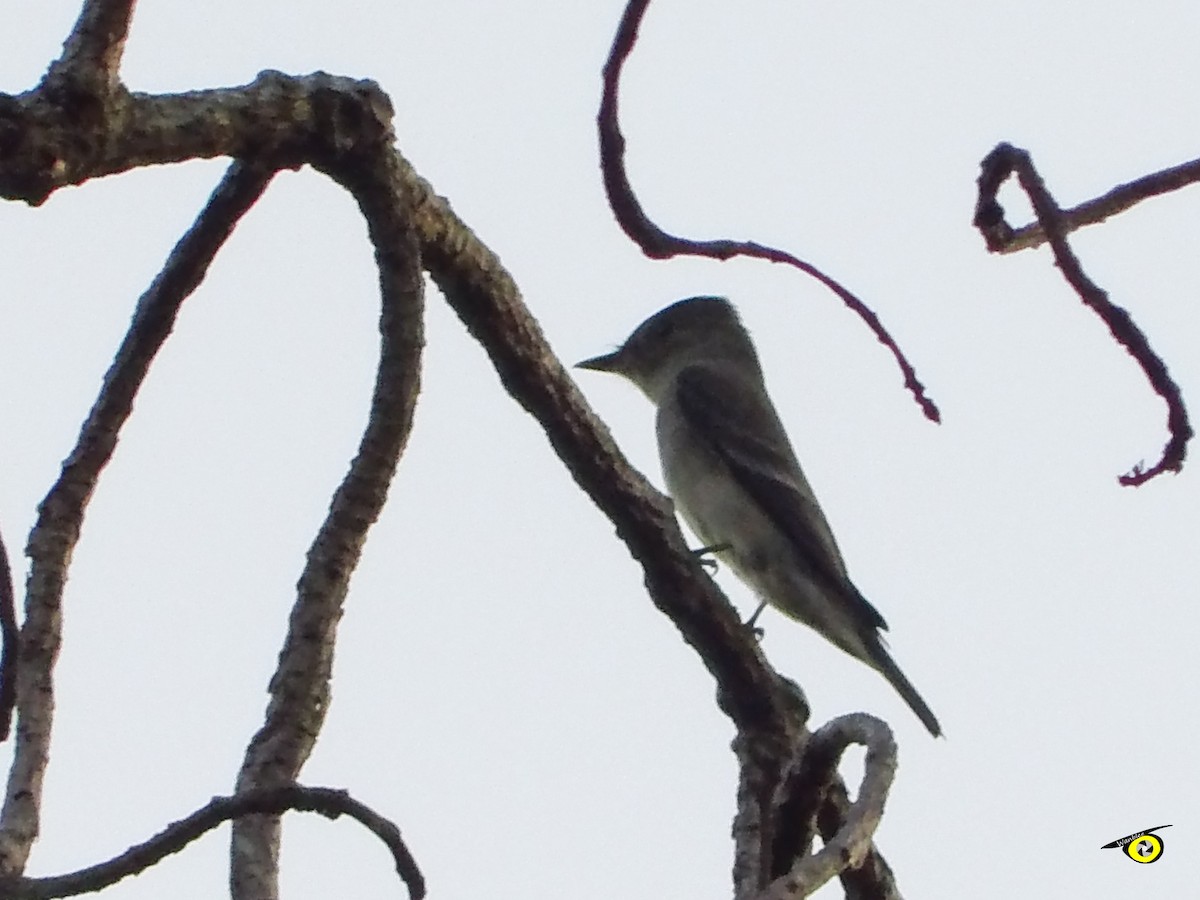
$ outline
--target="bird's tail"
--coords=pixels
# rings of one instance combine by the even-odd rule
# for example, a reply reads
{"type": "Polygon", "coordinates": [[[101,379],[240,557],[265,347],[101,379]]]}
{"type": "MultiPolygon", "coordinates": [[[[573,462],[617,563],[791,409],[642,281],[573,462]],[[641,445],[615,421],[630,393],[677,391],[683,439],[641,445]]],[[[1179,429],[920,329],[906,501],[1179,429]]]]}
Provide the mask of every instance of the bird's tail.
{"type": "Polygon", "coordinates": [[[934,737],[940,737],[942,733],[941,727],[936,717],[911,683],[902,672],[881,643],[876,642],[872,650],[872,663],[897,691],[934,737]]]}

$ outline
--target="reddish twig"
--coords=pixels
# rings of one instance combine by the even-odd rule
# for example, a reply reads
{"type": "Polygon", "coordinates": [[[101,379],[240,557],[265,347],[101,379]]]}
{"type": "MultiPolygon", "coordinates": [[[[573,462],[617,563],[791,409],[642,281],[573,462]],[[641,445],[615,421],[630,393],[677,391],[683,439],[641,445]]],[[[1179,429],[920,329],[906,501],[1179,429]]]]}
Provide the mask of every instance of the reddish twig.
{"type": "Polygon", "coordinates": [[[618,105],[619,85],[622,69],[636,42],[638,29],[650,0],[629,0],[616,33],[603,73],[603,92],[597,119],[603,180],[608,200],[618,223],[628,236],[651,258],[664,259],[679,255],[701,256],[723,260],[741,256],[789,265],[814,278],[833,292],[864,321],[880,342],[891,351],[903,375],[905,387],[911,392],[927,418],[940,423],[940,412],[926,393],[913,368],[874,312],[847,288],[815,266],[785,251],[750,241],[719,240],[695,241],[669,234],[657,226],[644,211],[630,183],[624,159],[626,143],[619,126],[618,105]]]}
{"type": "Polygon", "coordinates": [[[38,878],[0,878],[0,895],[13,900],[47,900],[98,891],[132,875],[143,872],[224,822],[255,814],[277,815],[289,810],[315,812],[331,819],[346,815],[361,823],[382,841],[392,854],[397,872],[407,887],[411,900],[422,900],[426,892],[424,879],[415,859],[405,844],[396,825],[342,790],[292,784],[216,798],[190,815],[169,825],[155,836],[108,861],[64,875],[38,878]]]}
{"type": "MultiPolygon", "coordinates": [[[[1200,158],[1158,171],[1115,187],[1104,194],[1069,209],[1059,211],[1062,233],[1067,234],[1086,226],[1099,223],[1132,207],[1141,201],[1170,192],[1200,181],[1200,158]]],[[[985,228],[976,223],[983,233],[989,250],[1003,254],[1011,253],[1039,246],[1047,241],[1045,229],[1036,221],[1015,230],[1005,222],[1002,216],[985,228]]]]}
{"type": "Polygon", "coordinates": [[[1166,471],[1179,472],[1185,459],[1187,444],[1193,434],[1180,390],[1171,377],[1164,362],[1151,348],[1146,337],[1125,309],[1113,303],[1105,292],[1086,275],[1066,238],[1068,230],[1063,214],[1038,173],[1028,152],[1008,144],[1000,144],[982,161],[974,223],[991,249],[1011,238],[1014,232],[1004,219],[1004,212],[997,199],[999,188],[1015,170],[1023,189],[1029,197],[1040,226],[1050,244],[1057,266],[1084,303],[1103,320],[1112,334],[1141,367],[1155,392],[1163,398],[1167,406],[1167,423],[1170,436],[1159,461],[1149,468],[1138,465],[1118,480],[1122,485],[1137,486],[1166,471]]]}

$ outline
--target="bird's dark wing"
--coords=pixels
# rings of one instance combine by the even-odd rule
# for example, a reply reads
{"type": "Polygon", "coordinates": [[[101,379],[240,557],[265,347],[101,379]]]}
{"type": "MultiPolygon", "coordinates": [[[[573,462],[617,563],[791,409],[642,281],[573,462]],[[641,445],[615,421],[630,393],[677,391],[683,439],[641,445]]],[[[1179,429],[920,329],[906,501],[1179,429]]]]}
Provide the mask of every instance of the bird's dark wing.
{"type": "Polygon", "coordinates": [[[832,533],[801,470],[777,414],[761,384],[740,384],[740,375],[725,367],[697,365],[686,368],[676,379],[676,398],[680,411],[696,439],[709,443],[716,455],[726,463],[734,479],[788,537],[814,579],[825,584],[835,596],[840,596],[861,626],[869,631],[888,628],[884,619],[850,582],[832,533]]]}

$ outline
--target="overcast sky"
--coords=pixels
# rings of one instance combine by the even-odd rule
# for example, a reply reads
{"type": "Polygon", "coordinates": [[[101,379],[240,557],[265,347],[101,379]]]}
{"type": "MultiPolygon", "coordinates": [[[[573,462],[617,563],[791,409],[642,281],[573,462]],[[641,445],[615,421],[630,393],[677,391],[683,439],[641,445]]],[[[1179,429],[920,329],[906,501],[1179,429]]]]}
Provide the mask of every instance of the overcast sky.
{"type": "MultiPolygon", "coordinates": [[[[833,295],[791,270],[758,262],[648,261],[620,234],[602,198],[594,126],[600,73],[621,3],[212,1],[201,5],[145,1],[135,16],[123,74],[133,90],[172,91],[247,83],[263,68],[375,78],[394,100],[399,148],[507,264],[557,351],[569,362],[612,349],[643,318],[680,296],[729,295],[758,342],[770,387],[859,586],[889,621],[892,653],[941,719],[947,739],[933,740],[880,676],[777,613],[763,617],[768,658],[805,688],[816,724],[857,709],[886,718],[900,741],[900,768],[877,840],[907,897],[1181,897],[1193,893],[1200,806],[1196,745],[1200,451],[1182,473],[1130,490],[1116,479],[1166,442],[1164,409],[1137,368],[1064,284],[1046,250],[992,258],[970,225],[978,161],[1001,139],[1028,147],[1063,206],[1197,154],[1200,6],[1192,2],[818,3],[655,0],[628,72],[622,101],[631,175],[649,213],[671,232],[772,242],[820,265],[860,294],[896,336],[944,414],[941,427],[923,419],[887,353],[833,295]],[[1165,823],[1163,860],[1141,867],[1102,843],[1165,823]]],[[[423,389],[411,442],[350,591],[338,646],[332,710],[303,782],[344,787],[399,823],[436,897],[721,898],[729,895],[736,766],[708,672],[645,595],[638,567],[558,461],[536,423],[505,394],[484,354],[431,287],[423,389]]],[[[280,174],[221,255],[155,365],[89,510],[67,588],[54,746],[32,874],[56,874],[104,860],[231,788],[247,740],[259,725],[304,553],[360,437],[376,361],[378,300],[371,248],[351,199],[308,169],[280,174]]],[[[136,301],[225,170],[218,160],[140,171],[57,192],[41,209],[1,204],[0,407],[4,432],[0,524],[19,571],[23,541],[91,402],[136,301]]],[[[1153,200],[1072,240],[1087,270],[1139,322],[1200,416],[1200,191],[1153,200]]],[[[400,890],[383,847],[357,825],[290,814],[284,828],[284,897],[395,896],[400,890]]],[[[75,0],[0,0],[0,91],[35,85],[79,11],[75,0]]],[[[105,896],[211,898],[227,890],[227,827],[105,896]]],[[[619,379],[582,371],[578,381],[633,461],[660,485],[650,404],[619,379]]],[[[746,615],[754,600],[725,570],[717,578],[746,615]]]]}

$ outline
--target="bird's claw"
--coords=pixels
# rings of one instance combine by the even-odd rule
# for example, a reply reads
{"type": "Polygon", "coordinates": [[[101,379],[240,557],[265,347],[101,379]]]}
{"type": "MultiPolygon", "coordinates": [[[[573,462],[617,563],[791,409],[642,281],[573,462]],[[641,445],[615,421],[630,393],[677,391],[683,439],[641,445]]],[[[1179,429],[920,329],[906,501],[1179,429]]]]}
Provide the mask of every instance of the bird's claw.
{"type": "Polygon", "coordinates": [[[698,558],[701,565],[708,569],[714,574],[719,570],[719,562],[714,558],[709,558],[707,554],[713,554],[725,551],[731,549],[732,545],[726,542],[720,543],[692,550],[692,554],[698,558]]]}
{"type": "Polygon", "coordinates": [[[761,641],[765,633],[763,628],[756,626],[756,622],[763,611],[766,607],[766,603],[762,602],[755,611],[744,624],[744,627],[751,632],[756,641],[761,641]]]}

